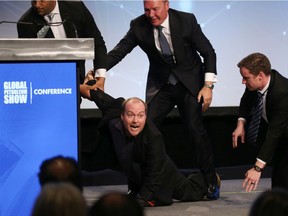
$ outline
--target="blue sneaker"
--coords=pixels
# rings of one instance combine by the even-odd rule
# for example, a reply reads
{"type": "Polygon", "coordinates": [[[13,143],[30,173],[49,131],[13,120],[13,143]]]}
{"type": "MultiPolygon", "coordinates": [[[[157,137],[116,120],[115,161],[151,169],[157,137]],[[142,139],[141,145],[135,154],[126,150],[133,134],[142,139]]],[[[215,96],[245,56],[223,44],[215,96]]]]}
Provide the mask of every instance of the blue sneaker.
{"type": "Polygon", "coordinates": [[[216,172],[217,180],[217,185],[211,186],[213,185],[209,185],[207,194],[204,196],[203,200],[208,201],[215,200],[219,199],[220,195],[220,192],[221,180],[218,174],[216,172]]]}

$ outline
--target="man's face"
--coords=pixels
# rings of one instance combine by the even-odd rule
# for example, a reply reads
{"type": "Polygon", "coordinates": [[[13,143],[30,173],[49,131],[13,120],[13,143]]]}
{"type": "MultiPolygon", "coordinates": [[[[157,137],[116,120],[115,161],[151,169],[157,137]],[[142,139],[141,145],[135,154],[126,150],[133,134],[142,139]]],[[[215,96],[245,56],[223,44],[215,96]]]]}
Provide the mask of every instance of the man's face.
{"type": "Polygon", "coordinates": [[[152,25],[156,27],[162,24],[165,19],[167,18],[169,7],[169,2],[166,0],[144,0],[144,8],[145,14],[148,19],[152,25]]]}
{"type": "Polygon", "coordinates": [[[124,113],[121,114],[121,118],[125,129],[126,135],[130,137],[132,136],[133,137],[137,136],[143,129],[145,125],[146,121],[146,113],[144,104],[140,101],[131,99],[133,100],[128,101],[128,103],[126,105],[124,113]]]}
{"type": "Polygon", "coordinates": [[[250,73],[250,72],[247,68],[243,67],[241,67],[240,70],[240,72],[242,76],[242,84],[245,84],[248,90],[250,91],[257,90],[261,85],[261,72],[256,76],[250,73]]]}
{"type": "Polygon", "coordinates": [[[31,4],[34,9],[39,15],[44,16],[51,13],[55,7],[56,5],[56,0],[35,0],[31,1],[31,4]]]}

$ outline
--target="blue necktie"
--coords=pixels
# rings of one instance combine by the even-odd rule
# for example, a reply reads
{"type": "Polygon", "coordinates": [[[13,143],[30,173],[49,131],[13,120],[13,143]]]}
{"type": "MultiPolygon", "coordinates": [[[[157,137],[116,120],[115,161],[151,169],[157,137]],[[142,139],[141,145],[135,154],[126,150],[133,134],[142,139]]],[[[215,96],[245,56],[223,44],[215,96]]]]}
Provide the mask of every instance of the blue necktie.
{"type": "Polygon", "coordinates": [[[166,37],[165,36],[162,31],[163,27],[162,26],[158,26],[157,29],[158,29],[159,37],[159,41],[162,52],[163,57],[171,64],[175,63],[174,62],[173,55],[168,42],[166,37]]]}
{"type": "MultiPolygon", "coordinates": [[[[162,55],[166,60],[169,64],[173,65],[175,63],[174,61],[173,54],[171,50],[168,42],[166,37],[165,36],[162,31],[163,27],[164,26],[158,26],[157,29],[158,29],[159,37],[159,41],[162,53],[162,55]]],[[[176,77],[172,72],[169,77],[169,83],[172,83],[170,84],[175,85],[177,82],[178,81],[176,77]]]]}
{"type": "Polygon", "coordinates": [[[259,91],[256,105],[252,116],[251,121],[248,128],[246,138],[246,142],[250,143],[254,143],[256,142],[259,129],[260,125],[263,108],[263,98],[264,92],[262,95],[259,91]]]}

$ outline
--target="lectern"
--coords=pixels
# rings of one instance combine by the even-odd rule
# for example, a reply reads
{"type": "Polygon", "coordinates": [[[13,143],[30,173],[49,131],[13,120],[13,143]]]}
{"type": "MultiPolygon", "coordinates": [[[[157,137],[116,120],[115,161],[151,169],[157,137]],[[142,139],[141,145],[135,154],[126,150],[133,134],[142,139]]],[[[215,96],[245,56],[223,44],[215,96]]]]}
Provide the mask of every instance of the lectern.
{"type": "Polygon", "coordinates": [[[79,160],[79,119],[78,114],[79,110],[78,77],[76,66],[77,61],[90,59],[94,59],[94,39],[0,39],[0,155],[0,215],[11,216],[19,215],[29,216],[35,199],[40,190],[37,174],[39,171],[39,167],[43,160],[59,155],[68,156],[79,160]]]}

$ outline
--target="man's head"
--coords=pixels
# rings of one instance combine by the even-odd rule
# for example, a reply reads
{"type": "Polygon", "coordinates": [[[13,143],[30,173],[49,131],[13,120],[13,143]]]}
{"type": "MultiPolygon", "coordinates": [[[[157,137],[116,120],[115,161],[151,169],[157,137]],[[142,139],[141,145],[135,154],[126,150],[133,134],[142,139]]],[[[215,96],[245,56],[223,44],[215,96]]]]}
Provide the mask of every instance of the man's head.
{"type": "Polygon", "coordinates": [[[45,184],[52,182],[67,182],[71,183],[77,187],[82,191],[83,189],[82,184],[82,180],[80,170],[78,164],[75,159],[69,157],[57,156],[43,161],[40,167],[40,172],[38,173],[39,181],[42,188],[45,184]]]}
{"type": "Polygon", "coordinates": [[[54,9],[56,5],[56,0],[32,0],[31,3],[31,4],[34,9],[39,15],[44,16],[51,13],[54,9]]]}
{"type": "Polygon", "coordinates": [[[254,53],[249,55],[240,61],[237,65],[239,67],[241,75],[242,75],[242,83],[246,85],[247,89],[251,91],[259,89],[260,90],[264,88],[267,83],[269,77],[271,72],[271,65],[269,59],[264,55],[260,53],[254,53]]]}
{"type": "Polygon", "coordinates": [[[58,216],[56,215],[67,216],[87,216],[87,207],[85,199],[83,195],[73,184],[60,182],[58,183],[50,183],[45,185],[40,192],[35,201],[32,212],[31,216],[44,216],[51,215],[58,216]]]}
{"type": "Polygon", "coordinates": [[[113,192],[109,192],[105,194],[104,194],[92,205],[90,209],[89,216],[93,216],[97,215],[106,216],[144,216],[144,210],[142,206],[140,204],[135,198],[121,192],[115,192],[117,191],[113,192]]]}
{"type": "Polygon", "coordinates": [[[152,25],[156,27],[162,24],[167,17],[168,15],[169,5],[169,1],[167,0],[144,0],[144,11],[146,16],[152,25]]]}
{"type": "Polygon", "coordinates": [[[146,121],[147,111],[147,107],[146,103],[142,100],[136,97],[134,97],[125,100],[122,105],[122,109],[121,118],[125,129],[126,135],[130,137],[134,137],[138,135],[143,129],[145,125],[146,121]]]}

